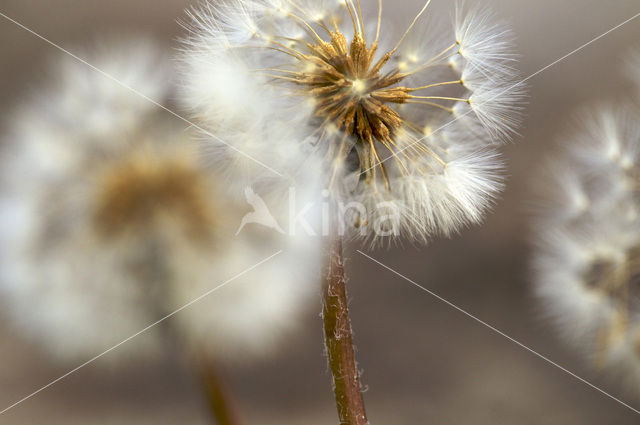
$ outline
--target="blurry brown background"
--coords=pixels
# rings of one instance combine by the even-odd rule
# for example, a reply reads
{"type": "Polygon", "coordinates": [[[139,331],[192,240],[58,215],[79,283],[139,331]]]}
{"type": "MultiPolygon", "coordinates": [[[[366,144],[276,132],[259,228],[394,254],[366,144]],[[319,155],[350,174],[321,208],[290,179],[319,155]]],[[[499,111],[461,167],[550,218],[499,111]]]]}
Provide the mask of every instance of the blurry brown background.
{"type": "MultiPolygon", "coordinates": [[[[639,424],[640,416],[354,252],[354,246],[349,255],[351,309],[370,420],[375,424],[639,424]]],[[[570,121],[570,111],[584,103],[627,95],[629,90],[619,67],[629,47],[640,46],[640,17],[530,80],[530,101],[521,138],[506,148],[511,174],[508,190],[484,226],[468,230],[452,240],[435,241],[427,248],[403,247],[371,255],[518,340],[639,409],[640,396],[621,391],[615,383],[594,373],[556,339],[531,294],[528,282],[526,236],[527,183],[540,160],[570,121]]],[[[169,360],[121,371],[98,364],[102,358],[0,416],[1,424],[205,424],[209,419],[187,370],[169,360]]],[[[229,371],[251,424],[307,425],[336,423],[336,414],[322,351],[321,320],[310,313],[305,333],[289,343],[282,355],[259,365],[229,371]]],[[[97,34],[123,31],[149,32],[169,46],[182,31],[175,21],[190,2],[186,0],[39,0],[1,0],[0,11],[71,51],[97,34]]],[[[637,13],[640,9],[638,0],[541,0],[484,0],[515,25],[523,74],[529,75],[637,13]]],[[[47,75],[41,67],[46,56],[58,53],[49,45],[0,16],[0,112],[6,112],[14,100],[47,75]]],[[[50,363],[45,356],[5,329],[0,331],[0,410],[68,371],[71,367],[50,363]]],[[[394,26],[402,27],[421,4],[405,0],[393,7],[394,26]]],[[[440,0],[438,8],[450,2],[440,0]]]]}

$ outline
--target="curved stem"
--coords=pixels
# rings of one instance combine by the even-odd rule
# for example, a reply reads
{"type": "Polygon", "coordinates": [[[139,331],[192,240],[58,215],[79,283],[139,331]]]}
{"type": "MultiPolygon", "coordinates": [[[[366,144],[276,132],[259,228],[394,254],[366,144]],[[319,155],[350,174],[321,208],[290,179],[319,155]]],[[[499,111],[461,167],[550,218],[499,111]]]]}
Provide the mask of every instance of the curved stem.
{"type": "Polygon", "coordinates": [[[325,336],[325,342],[329,364],[333,377],[333,384],[340,424],[347,425],[368,425],[360,383],[352,336],[352,330],[348,310],[342,246],[342,239],[336,228],[331,237],[329,251],[329,263],[323,289],[323,316],[325,336]]]}

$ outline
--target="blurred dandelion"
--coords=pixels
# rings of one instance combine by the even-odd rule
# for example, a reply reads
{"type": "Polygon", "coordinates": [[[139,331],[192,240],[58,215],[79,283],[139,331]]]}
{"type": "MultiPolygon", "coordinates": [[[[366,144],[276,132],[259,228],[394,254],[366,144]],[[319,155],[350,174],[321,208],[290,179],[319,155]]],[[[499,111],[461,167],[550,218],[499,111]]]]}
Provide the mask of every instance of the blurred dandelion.
{"type": "Polygon", "coordinates": [[[639,111],[632,106],[619,104],[615,107],[602,107],[595,112],[585,113],[581,121],[586,128],[566,140],[565,150],[545,167],[546,178],[540,182],[540,209],[534,223],[536,249],[534,258],[536,291],[555,322],[564,340],[576,347],[593,364],[601,369],[607,369],[637,389],[637,383],[640,378],[640,301],[638,287],[640,272],[640,201],[638,194],[640,139],[639,111]]]}
{"type": "Polygon", "coordinates": [[[348,0],[230,0],[208,3],[190,12],[182,53],[183,102],[198,123],[236,149],[274,168],[288,178],[282,180],[235,150],[204,136],[215,155],[215,168],[225,170],[236,184],[273,190],[309,175],[322,182],[332,202],[330,264],[324,291],[324,314],[326,342],[341,423],[358,424],[367,423],[353,350],[344,281],[341,218],[350,225],[351,235],[375,243],[390,239],[382,236],[402,236],[411,241],[427,242],[433,235],[450,235],[466,224],[479,222],[501,187],[501,163],[496,147],[516,130],[522,87],[516,83],[510,31],[485,9],[458,10],[451,30],[420,22],[432,2],[428,1],[402,33],[392,36],[383,18],[381,0],[373,8],[378,13],[364,16],[370,3],[348,0]],[[355,203],[364,207],[344,214],[336,205],[355,203]],[[398,214],[396,218],[381,226],[390,209],[398,214]]]}
{"type": "MultiPolygon", "coordinates": [[[[207,365],[204,378],[211,397],[222,397],[210,365],[256,359],[277,350],[316,294],[315,281],[319,252],[309,240],[274,235],[250,227],[234,236],[244,208],[225,191],[215,173],[202,165],[189,133],[180,123],[166,119],[154,106],[80,63],[64,57],[53,66],[58,73],[49,89],[40,90],[13,115],[3,154],[2,191],[0,213],[3,238],[0,242],[0,287],[4,309],[21,332],[37,341],[62,360],[86,360],[164,317],[270,255],[283,250],[279,256],[261,266],[260,277],[245,275],[165,322],[182,352],[207,365]]],[[[170,72],[164,57],[152,44],[128,40],[109,42],[88,56],[88,61],[128,85],[159,101],[171,97],[170,72]]],[[[149,356],[169,348],[161,332],[154,331],[115,359],[149,356]]],[[[210,400],[215,407],[224,410],[224,400],[210,400]]],[[[223,411],[215,414],[234,415],[223,411]]]]}

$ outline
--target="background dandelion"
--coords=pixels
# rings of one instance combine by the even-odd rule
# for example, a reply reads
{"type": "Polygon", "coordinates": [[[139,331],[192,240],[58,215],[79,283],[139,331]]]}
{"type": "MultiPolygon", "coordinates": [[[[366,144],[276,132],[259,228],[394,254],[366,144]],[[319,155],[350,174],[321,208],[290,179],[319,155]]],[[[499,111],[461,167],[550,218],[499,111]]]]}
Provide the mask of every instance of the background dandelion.
{"type": "MultiPolygon", "coordinates": [[[[187,131],[174,121],[161,120],[152,103],[138,97],[129,105],[129,92],[100,74],[65,56],[54,65],[58,79],[23,105],[15,115],[12,130],[6,138],[2,184],[5,188],[1,201],[2,232],[0,280],[4,316],[24,337],[31,338],[59,359],[79,364],[126,340],[152,324],[162,322],[137,348],[123,349],[111,360],[142,359],[171,350],[207,369],[205,383],[219,393],[211,365],[247,362],[268,356],[282,346],[283,337],[297,328],[296,321],[315,297],[316,253],[314,241],[269,234],[253,227],[235,233],[245,207],[226,194],[217,176],[204,168],[187,131]],[[283,254],[262,268],[259,279],[246,273],[256,262],[283,254]],[[171,322],[163,320],[182,309],[171,322]],[[202,298],[215,290],[218,296],[202,298]]],[[[133,38],[109,42],[91,54],[117,79],[140,87],[159,100],[167,99],[171,92],[169,64],[156,47],[133,38]]]]}
{"type": "Polygon", "coordinates": [[[617,381],[623,381],[636,391],[640,368],[640,353],[638,349],[638,297],[636,285],[638,271],[638,201],[637,197],[638,155],[640,144],[640,128],[637,123],[638,110],[632,105],[619,105],[615,107],[603,107],[596,113],[585,114],[580,123],[586,128],[567,140],[564,152],[556,158],[549,167],[540,189],[548,199],[540,202],[542,210],[535,223],[537,249],[534,261],[536,272],[536,288],[544,306],[557,324],[563,339],[574,346],[594,367],[617,374],[617,381]],[[548,188],[555,188],[550,194],[548,188]]]}

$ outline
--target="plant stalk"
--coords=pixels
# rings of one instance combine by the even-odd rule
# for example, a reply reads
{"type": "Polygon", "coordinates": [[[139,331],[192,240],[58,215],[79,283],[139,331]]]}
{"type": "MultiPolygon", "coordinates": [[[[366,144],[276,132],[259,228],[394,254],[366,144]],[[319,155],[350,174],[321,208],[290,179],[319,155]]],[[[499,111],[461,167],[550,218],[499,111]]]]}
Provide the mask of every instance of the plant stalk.
{"type": "Polygon", "coordinates": [[[208,406],[212,416],[216,421],[218,425],[242,425],[245,423],[241,415],[237,404],[230,391],[225,378],[223,372],[210,361],[201,360],[199,366],[200,368],[199,373],[208,406]]]}
{"type": "Polygon", "coordinates": [[[343,250],[343,239],[335,230],[330,241],[327,273],[323,289],[323,316],[326,348],[330,370],[333,376],[333,387],[340,421],[340,425],[368,425],[361,388],[352,335],[352,330],[349,315],[345,280],[343,250]]]}

